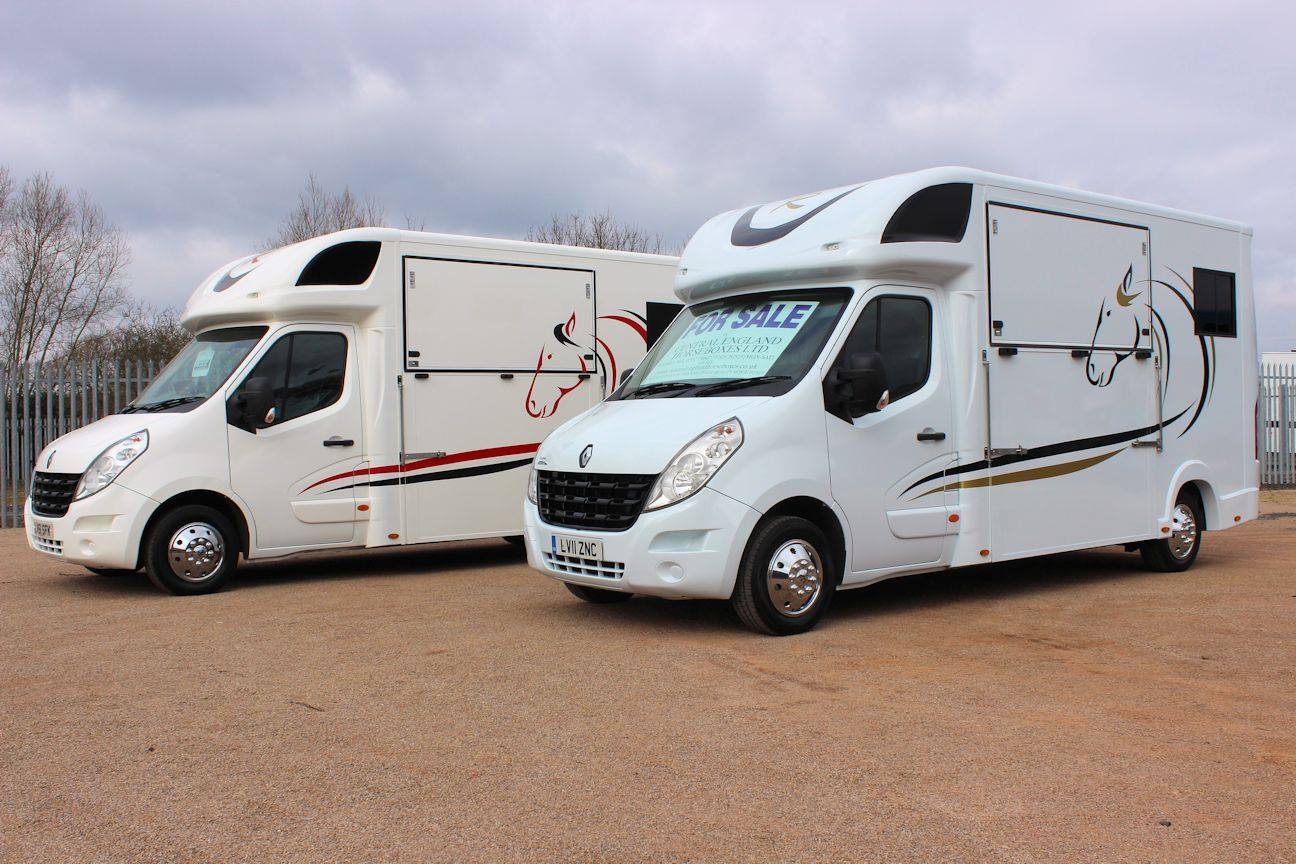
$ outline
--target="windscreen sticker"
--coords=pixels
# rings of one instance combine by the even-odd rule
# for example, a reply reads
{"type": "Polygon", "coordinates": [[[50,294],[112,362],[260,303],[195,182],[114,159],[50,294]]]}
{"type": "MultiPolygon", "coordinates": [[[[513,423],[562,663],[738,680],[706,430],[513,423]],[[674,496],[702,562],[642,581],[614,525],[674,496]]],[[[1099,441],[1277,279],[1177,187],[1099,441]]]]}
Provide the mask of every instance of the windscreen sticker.
{"type": "Polygon", "coordinates": [[[645,378],[642,385],[664,382],[744,378],[765,375],[809,319],[819,301],[778,302],[755,305],[722,307],[696,319],[680,336],[645,378]]]}
{"type": "Polygon", "coordinates": [[[197,378],[206,377],[209,372],[215,352],[214,347],[205,347],[196,354],[191,372],[191,378],[197,378]]]}

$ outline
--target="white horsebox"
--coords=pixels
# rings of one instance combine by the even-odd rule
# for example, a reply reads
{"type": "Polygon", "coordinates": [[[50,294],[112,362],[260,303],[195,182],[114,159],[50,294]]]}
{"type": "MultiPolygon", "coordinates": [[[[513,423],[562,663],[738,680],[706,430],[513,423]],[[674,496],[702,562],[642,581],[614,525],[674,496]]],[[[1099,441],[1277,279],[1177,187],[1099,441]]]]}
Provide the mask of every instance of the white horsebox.
{"type": "Polygon", "coordinates": [[[548,431],[604,398],[622,367],[633,365],[679,308],[670,294],[676,258],[366,227],[333,234],[233,262],[209,276],[192,295],[181,319],[196,337],[128,408],[55,440],[40,454],[25,515],[29,540],[36,550],[104,572],[143,566],[157,585],[182,594],[212,591],[225,581],[239,557],[262,558],[327,548],[372,547],[493,536],[516,538],[522,529],[518,506],[535,451],[548,431]]]}
{"type": "Polygon", "coordinates": [[[1238,223],[963,168],[938,168],[721,213],[696,232],[681,260],[675,294],[687,305],[628,380],[610,398],[548,437],[539,451],[525,512],[531,564],[587,600],[607,602],[634,594],[731,599],[747,624],[770,633],[794,633],[814,626],[837,588],[859,587],[887,577],[1115,544],[1138,550],[1153,568],[1183,570],[1196,558],[1204,530],[1225,530],[1258,514],[1257,357],[1250,257],[1251,230],[1238,223]]]}

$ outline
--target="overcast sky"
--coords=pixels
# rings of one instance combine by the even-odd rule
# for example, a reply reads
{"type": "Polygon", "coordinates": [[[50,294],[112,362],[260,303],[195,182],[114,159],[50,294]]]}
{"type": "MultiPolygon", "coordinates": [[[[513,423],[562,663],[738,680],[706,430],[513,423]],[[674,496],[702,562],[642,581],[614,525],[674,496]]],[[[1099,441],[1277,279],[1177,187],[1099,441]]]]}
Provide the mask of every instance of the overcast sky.
{"type": "Polygon", "coordinates": [[[681,243],[710,215],[738,206],[932,165],[963,164],[1242,220],[1255,227],[1254,263],[1263,349],[1296,348],[1296,73],[1291,37],[1296,18],[1290,3],[1082,3],[1069,12],[1045,3],[643,3],[222,2],[209,4],[0,0],[0,160],[19,176],[46,169],[66,184],[87,189],[132,239],[131,288],[153,302],[180,305],[202,277],[222,263],[260,247],[313,170],[324,184],[379,197],[395,225],[408,213],[432,230],[516,237],[554,211],[605,208],[681,243]]]}

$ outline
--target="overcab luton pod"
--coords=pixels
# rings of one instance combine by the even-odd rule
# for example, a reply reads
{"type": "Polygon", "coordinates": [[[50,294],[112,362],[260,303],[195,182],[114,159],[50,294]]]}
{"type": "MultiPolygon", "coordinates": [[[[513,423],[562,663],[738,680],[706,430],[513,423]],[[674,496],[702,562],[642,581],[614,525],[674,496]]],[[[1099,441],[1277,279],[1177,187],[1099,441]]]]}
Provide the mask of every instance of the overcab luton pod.
{"type": "Polygon", "coordinates": [[[835,591],[899,575],[1117,544],[1140,550],[1148,567],[1177,571],[1192,565],[1206,530],[1224,530],[1257,515],[1257,371],[1249,228],[1237,223],[963,168],[938,168],[721,213],[696,232],[679,265],[674,292],[685,308],[624,384],[607,400],[550,436],[539,449],[525,509],[530,564],[589,601],[606,602],[640,594],[731,599],[743,621],[765,633],[795,633],[815,625],[835,591]]]}

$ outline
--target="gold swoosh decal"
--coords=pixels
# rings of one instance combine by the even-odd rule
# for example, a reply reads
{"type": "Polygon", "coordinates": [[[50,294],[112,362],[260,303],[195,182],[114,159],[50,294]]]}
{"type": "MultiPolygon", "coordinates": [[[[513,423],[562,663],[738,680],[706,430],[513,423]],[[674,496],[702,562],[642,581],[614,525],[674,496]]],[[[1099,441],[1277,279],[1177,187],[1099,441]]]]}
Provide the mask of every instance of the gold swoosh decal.
{"type": "Polygon", "coordinates": [[[983,488],[989,486],[999,486],[1061,476],[1087,469],[1111,458],[1123,450],[1123,447],[1106,453],[1069,462],[994,475],[951,483],[918,496],[920,498],[933,494],[958,489],[983,488]]]}
{"type": "Polygon", "coordinates": [[[1119,306],[1124,307],[1128,307],[1138,296],[1142,292],[1126,293],[1126,290],[1129,286],[1132,280],[1132,265],[1121,283],[1117,286],[1116,297],[1119,306]]]}

